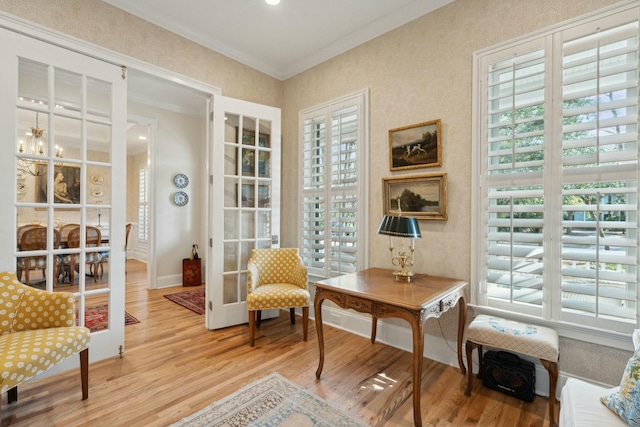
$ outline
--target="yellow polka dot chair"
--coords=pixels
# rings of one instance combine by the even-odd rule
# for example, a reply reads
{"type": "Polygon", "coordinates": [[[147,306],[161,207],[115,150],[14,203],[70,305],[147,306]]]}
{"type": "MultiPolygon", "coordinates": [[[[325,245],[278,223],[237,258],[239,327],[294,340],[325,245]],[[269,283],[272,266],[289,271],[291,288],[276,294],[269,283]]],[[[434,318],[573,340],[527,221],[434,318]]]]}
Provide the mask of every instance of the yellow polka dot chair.
{"type": "Polygon", "coordinates": [[[249,313],[250,346],[253,347],[255,343],[255,329],[260,326],[261,310],[276,309],[290,309],[290,324],[295,325],[295,307],[302,307],[303,321],[303,339],[307,342],[310,297],[307,280],[307,270],[299,256],[297,248],[274,248],[272,249],[253,249],[247,267],[247,296],[246,301],[249,313]]]}
{"type": "Polygon", "coordinates": [[[82,392],[82,400],[88,399],[88,350],[90,339],[90,332],[88,328],[76,326],[75,296],[68,292],[50,292],[33,288],[19,282],[13,272],[0,272],[0,393],[8,392],[8,403],[17,402],[17,386],[56,365],[75,354],[79,354],[80,360],[82,392]]]}

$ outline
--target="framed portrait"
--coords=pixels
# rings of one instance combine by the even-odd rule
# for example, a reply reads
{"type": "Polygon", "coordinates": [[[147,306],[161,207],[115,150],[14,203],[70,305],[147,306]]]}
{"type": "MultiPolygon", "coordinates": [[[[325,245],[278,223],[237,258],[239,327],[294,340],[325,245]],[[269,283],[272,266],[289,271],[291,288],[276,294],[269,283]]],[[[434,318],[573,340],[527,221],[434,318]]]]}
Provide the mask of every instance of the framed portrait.
{"type": "Polygon", "coordinates": [[[384,215],[401,215],[414,217],[418,219],[435,220],[447,220],[447,173],[440,174],[430,174],[411,176],[383,178],[383,203],[384,215]]]}
{"type": "Polygon", "coordinates": [[[257,175],[260,177],[270,177],[271,172],[270,163],[270,154],[268,151],[260,150],[260,148],[270,148],[270,135],[259,132],[257,148],[256,150],[255,132],[251,130],[243,129],[241,137],[241,144],[251,148],[242,148],[242,176],[256,176],[256,154],[257,156],[257,175]]]}
{"type": "Polygon", "coordinates": [[[242,184],[241,191],[241,207],[255,207],[255,188],[253,184],[242,184]]]}
{"type": "MultiPolygon", "coordinates": [[[[82,189],[80,166],[63,165],[54,167],[54,203],[71,204],[76,204],[80,203],[80,197],[82,189]]],[[[35,199],[37,203],[47,203],[47,178],[48,174],[45,172],[48,167],[46,163],[38,163],[36,166],[39,175],[36,180],[36,195],[35,199]]]]}
{"type": "MultiPolygon", "coordinates": [[[[256,132],[253,130],[243,129],[241,138],[242,139],[238,138],[241,142],[242,145],[246,145],[255,146],[256,144],[255,138],[256,132]]],[[[262,148],[270,148],[270,135],[263,133],[258,133],[258,146],[262,148]]],[[[239,133],[239,128],[236,128],[238,131],[239,133]]]]}
{"type": "Polygon", "coordinates": [[[389,145],[390,167],[390,171],[439,166],[442,164],[441,143],[441,121],[439,119],[431,121],[389,130],[389,145]]]}

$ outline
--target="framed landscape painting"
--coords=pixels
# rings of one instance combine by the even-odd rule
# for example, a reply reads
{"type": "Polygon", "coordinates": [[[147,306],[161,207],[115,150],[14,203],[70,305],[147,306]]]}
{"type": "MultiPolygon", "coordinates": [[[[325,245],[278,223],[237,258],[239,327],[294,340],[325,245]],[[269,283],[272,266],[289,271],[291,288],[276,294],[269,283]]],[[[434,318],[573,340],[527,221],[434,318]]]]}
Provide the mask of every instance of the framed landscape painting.
{"type": "Polygon", "coordinates": [[[400,215],[430,220],[447,220],[447,173],[414,176],[383,178],[383,199],[384,215],[400,215]]]}
{"type": "Polygon", "coordinates": [[[389,139],[390,171],[440,166],[442,162],[441,147],[441,122],[440,119],[389,130],[389,139]]]}

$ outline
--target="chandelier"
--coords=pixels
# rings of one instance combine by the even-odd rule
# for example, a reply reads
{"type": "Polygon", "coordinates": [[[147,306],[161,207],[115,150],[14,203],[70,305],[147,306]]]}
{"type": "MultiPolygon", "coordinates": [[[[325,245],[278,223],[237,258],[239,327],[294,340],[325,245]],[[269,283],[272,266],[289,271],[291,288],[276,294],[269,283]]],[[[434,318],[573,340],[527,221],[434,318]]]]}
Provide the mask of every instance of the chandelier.
{"type": "MultiPolygon", "coordinates": [[[[20,140],[18,147],[18,153],[30,156],[29,158],[19,157],[17,163],[18,170],[35,177],[42,176],[47,173],[47,158],[48,144],[47,140],[44,136],[44,129],[39,129],[38,116],[39,112],[36,112],[36,123],[35,127],[31,127],[31,132],[26,141],[20,140]]],[[[55,145],[55,156],[62,159],[62,147],[55,145]]],[[[61,166],[63,162],[56,162],[55,166],[61,166]]]]}

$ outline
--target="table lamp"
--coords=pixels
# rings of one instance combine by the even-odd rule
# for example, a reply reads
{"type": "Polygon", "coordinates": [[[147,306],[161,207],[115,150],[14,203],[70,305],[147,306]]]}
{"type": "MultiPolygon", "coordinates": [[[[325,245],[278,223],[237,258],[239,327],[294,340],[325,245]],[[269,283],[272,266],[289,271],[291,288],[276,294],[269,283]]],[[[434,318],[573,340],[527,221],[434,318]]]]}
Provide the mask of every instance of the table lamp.
{"type": "Polygon", "coordinates": [[[395,279],[409,282],[414,275],[414,273],[406,268],[414,265],[414,238],[421,238],[421,233],[419,228],[417,219],[412,217],[402,217],[400,211],[400,216],[385,215],[383,218],[378,230],[378,234],[389,235],[389,247],[392,265],[400,267],[400,270],[393,272],[395,279]],[[404,243],[402,243],[402,247],[397,256],[393,256],[393,236],[411,238],[410,251],[409,255],[404,247],[404,243]]]}

